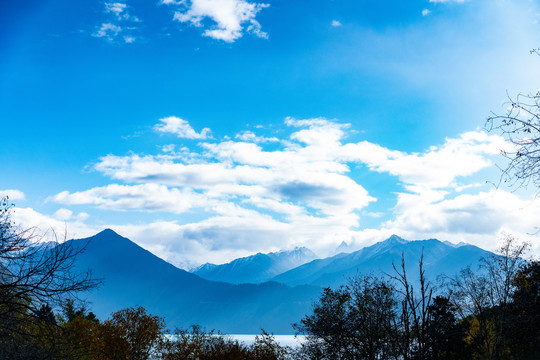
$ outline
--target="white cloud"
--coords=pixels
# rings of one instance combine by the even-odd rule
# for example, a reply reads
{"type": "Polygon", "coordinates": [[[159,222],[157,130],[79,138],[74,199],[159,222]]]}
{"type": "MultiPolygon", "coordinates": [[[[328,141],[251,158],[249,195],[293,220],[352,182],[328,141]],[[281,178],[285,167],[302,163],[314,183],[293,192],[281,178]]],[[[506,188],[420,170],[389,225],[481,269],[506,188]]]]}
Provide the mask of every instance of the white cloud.
{"type": "MultiPolygon", "coordinates": [[[[97,187],[85,191],[70,193],[66,191],[60,193],[47,200],[63,204],[70,205],[93,204],[103,209],[145,211],[163,211],[177,214],[185,212],[195,206],[200,207],[206,204],[203,197],[188,190],[168,189],[165,185],[149,184],[139,185],[120,185],[114,184],[102,187],[97,187]]],[[[64,210],[63,215],[67,209],[62,209],[58,211],[64,210]]],[[[68,215],[66,219],[70,218],[71,214],[68,215]]]]}
{"type": "Polygon", "coordinates": [[[342,24],[340,21],[336,20],[332,20],[331,25],[331,26],[335,27],[339,27],[343,25],[342,24]]]}
{"type": "Polygon", "coordinates": [[[72,218],[65,220],[55,218],[55,216],[49,216],[36,211],[31,208],[27,208],[15,207],[11,215],[14,222],[22,229],[32,229],[37,237],[34,239],[44,241],[48,241],[87,237],[95,234],[103,229],[98,226],[90,226],[84,223],[84,216],[72,218]]]}
{"type": "Polygon", "coordinates": [[[80,212],[75,216],[75,220],[80,221],[78,222],[83,222],[87,220],[90,216],[88,213],[84,212],[80,212]]]}
{"type": "MultiPolygon", "coordinates": [[[[161,153],[154,155],[131,154],[124,156],[108,155],[100,158],[94,169],[123,184],[112,184],[75,192],[61,192],[47,200],[67,205],[91,205],[103,209],[136,212],[144,211],[174,214],[195,213],[200,220],[184,223],[173,221],[126,225],[110,224],[113,228],[164,258],[186,266],[206,261],[223,262],[258,251],[271,251],[289,247],[305,245],[322,254],[330,252],[343,241],[359,247],[387,237],[393,233],[412,239],[437,237],[443,240],[472,242],[489,248],[499,232],[505,230],[524,237],[536,226],[538,206],[504,191],[487,191],[472,175],[491,165],[491,158],[507,145],[502,138],[477,131],[465,133],[418,153],[409,153],[389,149],[367,141],[347,142],[350,125],[322,118],[303,119],[285,118],[285,124],[293,131],[287,136],[268,143],[275,136],[265,136],[251,132],[239,133],[235,139],[197,143],[193,148],[177,148],[171,144],[164,146],[161,153]],[[362,176],[350,169],[364,163],[369,171],[394,175],[402,187],[394,207],[384,214],[366,208],[376,200],[361,184],[362,176]],[[359,229],[363,218],[381,222],[381,229],[359,229]]],[[[171,117],[182,121],[161,121],[158,131],[168,132],[187,137],[201,137],[183,119],[171,117]]],[[[74,223],[84,221],[79,215],[68,217],[74,223]]]]}
{"type": "MultiPolygon", "coordinates": [[[[293,204],[299,203],[327,214],[333,212],[342,213],[367,206],[374,198],[368,195],[366,190],[345,174],[350,170],[346,165],[332,158],[328,150],[339,147],[339,141],[346,125],[340,125],[324,119],[304,120],[286,119],[287,123],[296,126],[310,126],[310,129],[302,129],[293,133],[290,137],[291,144],[283,149],[272,151],[265,151],[255,143],[227,141],[200,144],[205,150],[201,155],[195,154],[146,156],[132,155],[119,157],[111,155],[101,158],[95,169],[115,179],[130,183],[152,183],[196,190],[214,198],[242,197],[255,195],[293,204]]],[[[191,127],[186,131],[187,122],[163,121],[159,131],[180,132],[185,136],[188,131],[194,137],[191,127]]]]}
{"type": "Polygon", "coordinates": [[[263,9],[269,6],[268,4],[247,2],[246,0],[190,0],[184,1],[162,0],[161,4],[176,5],[182,9],[175,11],[174,20],[197,27],[205,27],[203,35],[212,38],[229,42],[233,42],[243,35],[245,25],[247,25],[246,31],[258,37],[264,38],[268,37],[267,33],[263,32],[260,24],[256,19],[257,14],[263,9]],[[214,24],[211,28],[206,28],[205,19],[210,19],[214,24]]]}
{"type": "Polygon", "coordinates": [[[116,17],[120,18],[119,19],[123,17],[123,12],[126,16],[125,12],[127,5],[123,3],[105,3],[105,12],[108,13],[113,13],[116,17]]]}
{"type": "Polygon", "coordinates": [[[107,22],[102,23],[92,34],[92,36],[105,39],[112,42],[121,41],[127,44],[135,43],[136,39],[132,32],[138,29],[135,24],[140,22],[139,18],[129,13],[127,4],[118,2],[114,3],[104,3],[104,12],[107,18],[107,22]]]}
{"type": "Polygon", "coordinates": [[[115,39],[117,36],[122,30],[123,29],[119,26],[114,24],[108,23],[103,23],[96,32],[93,33],[92,36],[100,38],[104,38],[111,41],[115,39]]]}
{"type": "Polygon", "coordinates": [[[170,116],[159,120],[161,123],[156,125],[154,129],[159,132],[176,134],[175,135],[180,138],[195,139],[207,139],[211,130],[205,127],[199,134],[190,126],[188,121],[174,116],[170,116]]]}
{"type": "Polygon", "coordinates": [[[73,217],[73,212],[67,209],[63,208],[62,208],[58,210],[53,214],[53,217],[59,220],[64,221],[68,220],[73,217]]]}
{"type": "Polygon", "coordinates": [[[173,144],[166,144],[168,145],[163,145],[161,148],[162,151],[166,153],[174,153],[175,149],[175,145],[173,144]]]}
{"type": "Polygon", "coordinates": [[[244,131],[241,133],[236,135],[234,139],[238,139],[242,141],[258,143],[277,142],[280,140],[276,137],[270,137],[258,136],[254,133],[250,131],[244,131]]]}
{"type": "Polygon", "coordinates": [[[535,235],[531,235],[538,226],[537,214],[540,210],[540,200],[532,198],[523,199],[515,194],[498,189],[498,190],[483,191],[476,194],[462,194],[450,199],[427,201],[420,195],[411,195],[409,199],[400,198],[395,209],[396,217],[382,227],[413,239],[436,238],[443,240],[450,240],[456,243],[461,241],[474,244],[493,251],[502,232],[515,234],[518,238],[531,242],[536,254],[540,254],[540,246],[535,235]]]}
{"type": "Polygon", "coordinates": [[[450,187],[456,187],[456,178],[472,175],[482,169],[492,165],[489,156],[498,154],[503,149],[509,149],[509,145],[502,137],[495,135],[488,135],[484,132],[467,132],[456,138],[448,139],[441,147],[433,147],[421,154],[413,153],[409,154],[384,148],[378,145],[364,141],[356,144],[347,144],[340,149],[344,158],[360,161],[366,164],[373,170],[380,172],[387,172],[398,177],[412,190],[417,192],[421,189],[426,189],[450,187]]]}
{"type": "Polygon", "coordinates": [[[186,0],[161,0],[160,3],[166,5],[178,5],[185,4],[186,0]]]}
{"type": "Polygon", "coordinates": [[[8,197],[10,201],[17,200],[25,200],[25,195],[22,191],[14,189],[7,189],[5,190],[0,190],[0,199],[6,196],[8,197]]]}
{"type": "Polygon", "coordinates": [[[426,16],[430,14],[432,12],[428,9],[423,9],[422,12],[422,16],[426,16]]]}

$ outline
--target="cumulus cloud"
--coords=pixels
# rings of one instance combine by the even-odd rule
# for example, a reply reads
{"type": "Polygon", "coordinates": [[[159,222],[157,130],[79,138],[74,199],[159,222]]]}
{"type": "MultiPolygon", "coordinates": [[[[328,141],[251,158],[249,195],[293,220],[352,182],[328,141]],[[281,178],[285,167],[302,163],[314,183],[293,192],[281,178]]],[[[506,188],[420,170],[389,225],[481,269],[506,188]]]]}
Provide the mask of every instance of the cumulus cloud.
{"type": "Polygon", "coordinates": [[[244,131],[234,137],[236,138],[234,139],[238,139],[242,141],[258,143],[277,142],[280,140],[275,136],[271,137],[258,136],[254,133],[250,131],[244,131]]]}
{"type": "Polygon", "coordinates": [[[342,24],[340,21],[336,20],[332,20],[331,25],[331,26],[335,27],[339,27],[343,25],[342,24]]]}
{"type": "Polygon", "coordinates": [[[430,14],[432,12],[428,9],[423,9],[422,12],[422,16],[426,16],[430,14]]]}
{"type": "Polygon", "coordinates": [[[111,23],[104,23],[93,33],[93,37],[104,38],[111,41],[115,39],[122,30],[123,29],[119,26],[111,23]]]}
{"type": "Polygon", "coordinates": [[[340,149],[343,157],[347,159],[361,161],[377,172],[385,172],[399,177],[401,181],[407,185],[409,189],[416,192],[426,189],[450,187],[458,187],[455,183],[456,178],[472,175],[482,169],[492,165],[489,155],[496,155],[503,149],[510,149],[510,144],[506,143],[502,137],[495,135],[488,135],[484,132],[473,131],[465,133],[456,138],[447,139],[442,146],[429,148],[425,153],[406,153],[388,149],[366,141],[354,144],[347,144],[340,149]]]}
{"type": "Polygon", "coordinates": [[[178,138],[197,139],[207,139],[210,132],[210,128],[204,128],[199,134],[190,126],[188,121],[174,116],[164,118],[160,119],[160,124],[157,124],[154,128],[157,132],[175,134],[178,138]]]}
{"type": "MultiPolygon", "coordinates": [[[[68,205],[72,205],[91,204],[103,209],[148,211],[163,211],[177,214],[185,212],[194,206],[202,206],[204,198],[199,195],[188,190],[170,189],[163,185],[152,184],[151,183],[139,185],[122,185],[112,184],[107,186],[94,188],[85,191],[70,193],[66,191],[60,193],[47,200],[68,205]]],[[[71,218],[71,214],[66,217],[71,218]]]]}
{"type": "Polygon", "coordinates": [[[105,12],[114,14],[119,19],[125,16],[129,16],[125,11],[127,6],[126,4],[120,3],[105,3],[105,12]]]}
{"type": "Polygon", "coordinates": [[[22,191],[14,189],[7,189],[5,190],[0,190],[0,198],[6,197],[7,196],[11,201],[16,200],[25,200],[25,195],[22,191]]]}
{"type": "Polygon", "coordinates": [[[57,219],[63,221],[68,220],[73,217],[73,213],[71,210],[63,208],[62,208],[58,210],[52,215],[57,219]]]}
{"type": "Polygon", "coordinates": [[[245,0],[188,0],[184,1],[166,0],[162,0],[161,4],[172,5],[178,7],[174,15],[174,20],[183,23],[190,24],[191,26],[204,28],[203,36],[205,36],[228,42],[233,42],[242,36],[245,31],[261,38],[268,38],[267,32],[262,31],[260,23],[256,19],[257,14],[263,9],[269,6],[268,4],[249,2],[245,0]],[[207,25],[207,20],[211,21],[213,25],[209,27],[207,25]]]}
{"type": "MultiPolygon", "coordinates": [[[[332,250],[343,241],[358,246],[385,238],[394,233],[413,239],[439,237],[443,240],[467,241],[488,247],[502,230],[525,234],[536,226],[533,214],[538,214],[538,204],[503,191],[488,191],[477,183],[479,179],[467,180],[482,169],[492,166],[491,158],[509,145],[500,137],[479,131],[467,132],[416,154],[394,150],[366,141],[348,141],[351,125],[324,118],[302,119],[286,118],[284,122],[290,132],[285,136],[244,131],[233,138],[208,139],[208,128],[198,133],[185,120],[175,117],[160,119],[155,130],[201,141],[189,148],[170,144],[162,146],[162,152],[152,155],[135,154],[102,156],[93,168],[118,183],[74,192],[62,191],[47,200],[69,206],[89,205],[107,210],[159,212],[170,214],[197,213],[198,220],[190,222],[174,221],[126,225],[110,224],[116,229],[158,255],[184,266],[206,261],[223,262],[258,251],[272,251],[293,246],[305,245],[323,254],[332,250]],[[382,173],[395,177],[398,190],[395,205],[382,214],[368,207],[377,200],[362,184],[362,174],[352,170],[359,165],[373,176],[382,173]],[[380,228],[360,228],[364,217],[381,223],[380,228]]],[[[56,220],[62,217],[76,223],[84,220],[64,212],[56,214],[56,220]]]]}
{"type": "Polygon", "coordinates": [[[81,238],[91,236],[104,229],[99,226],[91,226],[83,222],[88,218],[87,213],[82,213],[74,217],[70,215],[67,220],[61,217],[68,215],[69,210],[57,212],[51,216],[39,212],[29,207],[24,208],[20,207],[15,207],[11,215],[14,222],[23,229],[32,229],[37,236],[36,240],[44,241],[65,240],[73,238],[81,238]]]}
{"type": "Polygon", "coordinates": [[[522,198],[513,193],[498,189],[499,190],[482,191],[472,194],[462,194],[455,197],[431,202],[424,199],[413,199],[421,195],[413,195],[408,199],[400,198],[395,209],[395,218],[386,223],[381,227],[414,239],[435,238],[457,242],[471,243],[487,249],[494,250],[502,233],[511,233],[520,239],[531,242],[536,254],[540,254],[540,246],[534,233],[534,229],[538,228],[538,220],[536,215],[540,210],[540,202],[533,197],[529,198],[522,198]]]}

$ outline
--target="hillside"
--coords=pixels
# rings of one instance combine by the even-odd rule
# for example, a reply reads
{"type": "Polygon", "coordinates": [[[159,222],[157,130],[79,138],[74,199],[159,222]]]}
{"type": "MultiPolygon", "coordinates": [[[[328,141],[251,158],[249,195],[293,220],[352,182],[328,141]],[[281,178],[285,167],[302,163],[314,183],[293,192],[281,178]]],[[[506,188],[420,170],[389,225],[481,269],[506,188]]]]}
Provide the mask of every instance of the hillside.
{"type": "Polygon", "coordinates": [[[173,266],[111,230],[105,230],[90,238],[69,241],[76,248],[87,247],[76,263],[78,270],[92,269],[93,275],[104,279],[103,285],[97,289],[82,295],[91,303],[90,308],[102,319],[107,318],[111,312],[131,306],[140,305],[144,307],[151,313],[165,317],[168,325],[171,329],[199,324],[208,328],[231,333],[259,333],[261,328],[271,332],[286,334],[292,333],[291,323],[296,322],[310,310],[313,299],[317,298],[320,291],[318,287],[306,286],[292,287],[272,282],[256,285],[251,284],[236,285],[220,282],[212,282],[173,266]]]}
{"type": "Polygon", "coordinates": [[[441,275],[452,275],[469,265],[476,265],[481,258],[490,253],[477,247],[469,245],[462,245],[458,246],[433,239],[418,241],[406,241],[398,236],[394,235],[386,240],[352,253],[341,253],[329,258],[315,260],[279,275],[271,280],[291,285],[309,284],[319,286],[336,286],[346,283],[348,278],[358,273],[389,274],[395,274],[392,264],[400,265],[402,253],[405,260],[407,273],[412,280],[416,279],[418,275],[418,265],[422,252],[424,256],[424,266],[427,276],[432,280],[441,275]]]}
{"type": "Polygon", "coordinates": [[[298,247],[289,251],[282,251],[265,254],[260,253],[250,256],[236,259],[228,263],[220,265],[216,265],[207,263],[193,270],[192,273],[209,280],[229,282],[234,284],[247,283],[261,283],[269,280],[275,276],[304,264],[317,258],[317,256],[310,250],[304,247],[298,247]]]}

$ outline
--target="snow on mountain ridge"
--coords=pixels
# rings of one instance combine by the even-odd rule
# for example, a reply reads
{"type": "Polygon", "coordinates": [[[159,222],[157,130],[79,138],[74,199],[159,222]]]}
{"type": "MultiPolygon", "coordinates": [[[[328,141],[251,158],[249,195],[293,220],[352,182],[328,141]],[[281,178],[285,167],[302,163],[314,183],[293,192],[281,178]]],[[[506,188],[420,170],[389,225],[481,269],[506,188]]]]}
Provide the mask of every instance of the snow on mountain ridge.
{"type": "Polygon", "coordinates": [[[230,282],[235,284],[244,283],[260,283],[268,280],[274,276],[318,258],[312,251],[305,247],[297,247],[291,250],[284,250],[267,254],[259,253],[249,256],[236,259],[226,264],[218,265],[208,263],[200,266],[191,272],[209,280],[230,282]]]}

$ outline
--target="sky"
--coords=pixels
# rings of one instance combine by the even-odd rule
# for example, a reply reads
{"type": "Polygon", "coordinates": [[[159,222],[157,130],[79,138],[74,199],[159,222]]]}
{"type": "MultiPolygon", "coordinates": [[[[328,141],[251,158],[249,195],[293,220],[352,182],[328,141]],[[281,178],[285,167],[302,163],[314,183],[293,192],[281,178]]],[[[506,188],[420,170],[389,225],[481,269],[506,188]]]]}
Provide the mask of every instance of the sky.
{"type": "Polygon", "coordinates": [[[71,238],[88,237],[108,227],[180,267],[189,268],[206,262],[223,263],[241,256],[306,246],[321,256],[330,255],[344,241],[352,251],[397,234],[407,240],[436,238],[456,243],[464,241],[493,251],[507,233],[532,244],[534,254],[540,255],[538,189],[498,185],[505,162],[499,151],[513,148],[497,132],[485,130],[487,116],[504,113],[513,95],[539,91],[540,58],[529,51],[540,46],[540,2],[529,0],[265,0],[128,0],[122,1],[6,0],[0,2],[0,195],[8,195],[14,206],[13,218],[20,227],[32,227],[71,238]]]}

